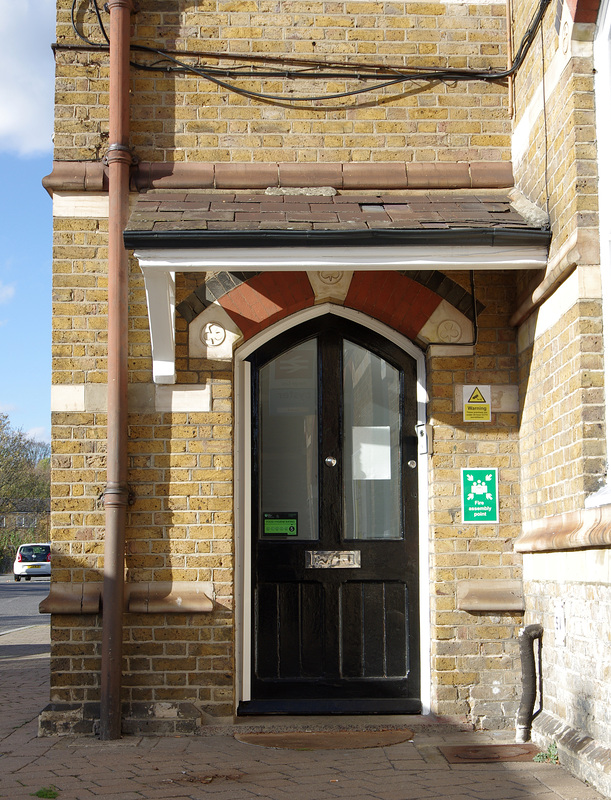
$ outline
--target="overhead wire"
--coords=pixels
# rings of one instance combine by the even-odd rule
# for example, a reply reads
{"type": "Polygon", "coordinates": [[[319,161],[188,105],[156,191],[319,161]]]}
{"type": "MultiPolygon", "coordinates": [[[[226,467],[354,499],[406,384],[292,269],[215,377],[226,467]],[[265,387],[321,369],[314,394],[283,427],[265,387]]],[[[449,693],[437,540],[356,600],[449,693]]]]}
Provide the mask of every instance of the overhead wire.
{"type": "MultiPolygon", "coordinates": [[[[257,100],[295,104],[337,100],[380,91],[408,82],[434,81],[447,83],[478,80],[499,81],[514,75],[523,63],[551,0],[539,0],[539,5],[521,41],[510,67],[504,70],[411,66],[405,69],[384,65],[316,60],[242,54],[219,54],[173,51],[142,45],[131,45],[132,52],[148,53],[160,57],[152,63],[131,60],[130,64],[138,70],[167,73],[189,73],[194,74],[229,92],[257,100]],[[372,84],[340,92],[296,96],[290,91],[280,94],[269,93],[239,86],[222,78],[313,80],[331,79],[342,80],[377,81],[372,84]],[[265,70],[255,68],[204,66],[184,62],[184,57],[227,59],[255,64],[278,64],[284,67],[269,67],[265,70]],[[288,64],[301,69],[287,68],[288,64]]],[[[97,42],[82,34],[77,25],[77,6],[84,0],[72,0],[71,15],[72,26],[79,39],[93,49],[108,49],[109,41],[97,0],[86,0],[94,14],[104,42],[97,42]]]]}

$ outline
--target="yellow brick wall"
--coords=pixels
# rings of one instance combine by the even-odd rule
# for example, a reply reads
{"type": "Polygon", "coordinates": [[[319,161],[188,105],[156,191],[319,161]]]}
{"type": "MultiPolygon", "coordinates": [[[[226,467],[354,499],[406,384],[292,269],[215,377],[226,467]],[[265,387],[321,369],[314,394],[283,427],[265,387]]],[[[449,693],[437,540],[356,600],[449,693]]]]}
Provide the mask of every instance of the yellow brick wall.
{"type": "MultiPolygon", "coordinates": [[[[600,290],[587,290],[575,292],[574,306],[541,335],[536,321],[539,311],[525,326],[521,335],[527,343],[520,354],[520,380],[523,410],[521,423],[522,499],[525,521],[582,508],[586,497],[600,487],[605,471],[602,329],[600,290]]],[[[571,26],[569,17],[563,18],[569,26],[569,38],[559,36],[555,28],[555,10],[550,5],[544,18],[543,35],[539,35],[516,81],[516,126],[521,140],[528,133],[528,144],[522,159],[513,163],[517,185],[531,201],[549,212],[552,235],[550,262],[569,270],[581,267],[598,270],[596,248],[582,246],[564,256],[570,239],[579,236],[596,241],[598,220],[596,141],[593,83],[594,73],[591,52],[594,25],[571,26]],[[543,104],[542,86],[546,89],[543,104]]],[[[531,4],[519,2],[514,6],[518,24],[524,26],[532,13],[531,4]]],[[[548,315],[556,300],[550,297],[544,316],[548,315]]]]}
{"type": "MultiPolygon", "coordinates": [[[[454,385],[484,383],[493,385],[516,384],[518,375],[516,331],[507,324],[515,299],[515,273],[485,273],[476,275],[476,298],[486,306],[479,318],[479,338],[474,356],[432,357],[427,365],[429,388],[428,414],[434,427],[434,443],[429,475],[430,487],[429,497],[431,564],[431,628],[433,708],[437,714],[467,715],[476,726],[490,728],[512,727],[518,699],[519,673],[518,631],[523,615],[515,613],[476,614],[457,610],[457,591],[460,580],[519,579],[521,575],[521,558],[512,552],[512,543],[520,531],[520,466],[518,414],[494,412],[490,423],[467,423],[462,421],[462,411],[454,410],[454,385]],[[496,467],[499,471],[500,525],[462,524],[461,519],[461,471],[463,467],[479,468],[496,467]]],[[[466,277],[453,272],[452,279],[461,279],[467,287],[466,277]]]]}
{"type": "MultiPolygon", "coordinates": [[[[485,305],[475,357],[429,358],[429,413],[435,428],[430,474],[433,706],[439,714],[468,714],[477,725],[513,724],[512,715],[500,716],[516,702],[518,614],[476,615],[456,610],[456,589],[461,579],[520,578],[520,563],[511,546],[520,529],[521,509],[528,519],[579,506],[602,474],[600,313],[595,301],[580,304],[517,358],[516,331],[508,324],[523,278],[512,273],[478,275],[478,297],[485,305]],[[521,414],[494,414],[492,423],[465,425],[453,407],[454,383],[512,384],[521,381],[521,414]],[[468,526],[460,523],[460,467],[499,467],[502,522],[497,526],[468,526]],[[542,434],[540,419],[551,422],[542,434]]],[[[129,581],[213,580],[219,606],[213,615],[127,615],[125,633],[125,698],[136,701],[195,700],[213,714],[230,714],[233,707],[233,418],[231,370],[188,358],[186,322],[178,318],[176,357],[179,383],[211,385],[212,411],[184,414],[147,411],[130,415],[129,482],[135,498],[128,515],[127,564],[129,581]]],[[[369,97],[366,102],[340,101],[332,108],[295,108],[259,103],[215,87],[201,78],[132,72],[132,146],[140,160],[298,162],[401,161],[444,162],[511,159],[508,90],[502,83],[419,84],[369,97]]],[[[358,60],[373,63],[505,68],[505,4],[475,5],[448,3],[285,3],[279,13],[275,3],[213,0],[175,12],[175,3],[144,1],[133,18],[135,42],[176,49],[358,60]]],[[[574,58],[530,132],[527,158],[515,167],[519,187],[543,209],[549,196],[555,254],[575,228],[596,225],[590,61],[574,58]]],[[[106,380],[106,224],[104,220],[56,219],[54,253],[53,384],[60,386],[103,386],[106,380]]],[[[95,411],[53,415],[53,511],[54,581],[99,581],[103,555],[104,514],[99,497],[105,482],[105,414],[95,411]]],[[[59,50],[57,54],[56,159],[100,160],[107,146],[107,54],[59,50]]],[[[53,616],[53,700],[85,701],[98,699],[99,617],[53,616]]],[[[152,370],[145,292],[138,265],[132,261],[130,277],[129,383],[149,386],[152,370]]],[[[516,124],[520,123],[542,77],[541,49],[538,42],[515,83],[516,124]]],[[[317,92],[342,91],[352,85],[345,81],[253,83],[254,90],[317,92]]],[[[75,44],[68,0],[59,0],[58,43],[75,44]]],[[[179,301],[201,282],[201,276],[176,276],[179,301]]],[[[549,11],[543,29],[548,60],[558,50],[549,11]]],[[[531,5],[518,2],[515,13],[518,37],[530,19],[531,5]]],[[[450,276],[468,287],[466,274],[450,276]]],[[[211,59],[216,66],[236,63],[211,59]]]]}
{"type": "MultiPolygon", "coordinates": [[[[233,490],[231,413],[215,410],[199,414],[129,414],[129,483],[133,498],[127,521],[126,565],[128,582],[169,581],[213,581],[217,605],[213,615],[127,615],[125,627],[125,699],[130,701],[205,700],[211,713],[230,714],[233,695],[233,490]],[[150,675],[142,677],[143,663],[149,664],[150,675]]],[[[102,580],[104,513],[99,495],[105,486],[105,414],[55,413],[53,421],[53,492],[52,509],[53,581],[78,583],[102,580]]],[[[52,700],[80,701],[98,699],[100,619],[54,615],[52,640],[53,676],[52,700]]],[[[226,382],[218,381],[220,398],[212,406],[227,407],[226,382]]]]}
{"type": "MultiPolygon", "coordinates": [[[[220,612],[213,615],[183,614],[126,615],[124,630],[124,656],[123,701],[135,703],[190,702],[198,704],[212,714],[225,716],[233,713],[233,633],[229,614],[220,612]]],[[[96,616],[63,615],[54,615],[51,636],[51,702],[83,703],[99,701],[100,650],[101,646],[101,619],[96,616]]]]}
{"type": "MultiPolygon", "coordinates": [[[[164,161],[321,162],[381,161],[509,161],[510,127],[507,87],[502,83],[411,82],[357,97],[305,104],[300,107],[252,100],[218,87],[199,76],[132,71],[131,143],[140,160],[164,161]]],[[[216,1],[181,6],[143,0],[133,18],[133,43],[174,50],[222,54],[279,56],[355,62],[361,65],[382,64],[403,69],[407,66],[505,69],[507,63],[505,4],[475,5],[448,3],[319,2],[278,4],[270,0],[216,1]]],[[[59,160],[100,160],[108,144],[107,102],[108,66],[106,54],[57,50],[55,158],[59,160]]],[[[314,81],[243,79],[234,81],[239,86],[273,94],[318,95],[341,92],[364,85],[354,81],[322,79],[314,81]]],[[[57,39],[60,45],[79,44],[70,22],[70,0],[59,0],[57,39]]],[[[207,66],[234,67],[239,62],[209,57],[207,66]]],[[[96,41],[100,40],[87,15],[82,30],[96,41]]],[[[133,58],[147,60],[141,52],[133,58]]]]}
{"type": "MultiPolygon", "coordinates": [[[[213,615],[126,615],[124,700],[154,702],[186,699],[203,703],[212,714],[231,714],[233,697],[233,481],[232,372],[208,368],[181,376],[182,381],[206,383],[211,387],[211,411],[199,413],[130,413],[128,423],[128,482],[134,499],[128,511],[126,554],[127,581],[213,581],[217,605],[213,615]]],[[[56,387],[96,387],[95,403],[103,402],[106,386],[107,301],[106,220],[56,218],[54,235],[53,382],[56,387]]],[[[102,581],[105,517],[101,496],[106,484],[106,414],[102,412],[57,412],[52,415],[52,499],[53,582],[89,583],[102,581]]],[[[53,615],[51,700],[82,703],[99,699],[100,617],[53,615]]],[[[129,384],[151,384],[152,370],[148,316],[142,276],[135,260],[130,270],[129,384]]],[[[179,281],[179,297],[189,290],[189,281],[179,281]]],[[[186,324],[178,325],[185,337],[186,324]]]]}
{"type": "MultiPolygon", "coordinates": [[[[520,136],[524,136],[526,117],[530,115],[532,123],[528,130],[528,145],[523,158],[513,163],[516,183],[529,199],[545,210],[549,207],[553,237],[550,255],[552,259],[576,228],[596,228],[598,221],[596,143],[594,100],[594,71],[590,48],[595,26],[579,26],[572,31],[573,42],[564,43],[564,47],[573,47],[566,56],[554,24],[556,9],[549,6],[543,22],[543,36],[537,35],[530,52],[515,79],[515,126],[521,126],[520,136]],[[545,105],[542,100],[542,88],[545,83],[545,105]]],[[[516,5],[517,31],[525,27],[533,11],[530,3],[520,2],[516,5]]]]}
{"type": "MultiPolygon", "coordinates": [[[[202,359],[188,359],[187,323],[177,318],[177,365],[180,384],[211,385],[212,410],[200,413],[131,412],[129,419],[129,484],[134,497],[128,513],[126,568],[129,582],[182,581],[213,581],[218,605],[214,615],[127,615],[125,630],[125,699],[136,702],[197,701],[211,714],[231,714],[233,706],[233,603],[234,581],[232,374],[227,368],[214,369],[202,359]]],[[[428,358],[429,414],[435,429],[430,471],[432,639],[434,707],[439,714],[470,715],[475,723],[489,727],[507,724],[500,714],[500,702],[514,704],[517,681],[515,634],[521,618],[514,615],[477,615],[456,611],[456,591],[460,579],[519,578],[519,562],[510,547],[519,529],[519,497],[518,422],[516,414],[494,413],[492,422],[465,424],[453,406],[454,383],[515,384],[518,378],[515,333],[507,324],[515,299],[515,273],[481,273],[476,278],[478,300],[486,306],[479,318],[479,340],[475,355],[428,358]],[[494,466],[500,469],[501,525],[495,526],[462,525],[460,521],[460,467],[494,466]]],[[[53,478],[53,515],[54,581],[100,581],[103,562],[104,515],[100,496],[105,484],[105,413],[54,413],[53,478]]],[[[57,615],[53,619],[53,700],[82,702],[98,699],[100,619],[57,615]]],[[[131,280],[130,382],[151,381],[150,351],[141,277],[134,267],[131,280]]],[[[73,231],[59,264],[64,292],[84,274],[100,272],[96,281],[104,283],[103,269],[97,261],[85,262],[74,242],[81,234],[73,231]]],[[[90,346],[104,346],[105,306],[88,306],[86,295],[73,296],[70,307],[83,330],[93,318],[97,327],[90,346]]],[[[87,370],[78,366],[88,356],[71,354],[74,364],[58,363],[56,382],[73,383],[87,379],[87,370]]],[[[179,276],[177,294],[179,300],[199,284],[203,276],[179,276]]],[[[54,336],[62,341],[67,328],[59,313],[54,336]]],[[[452,273],[451,278],[469,288],[468,274],[452,273]]],[[[58,231],[71,230],[74,221],[56,220],[58,231]]]]}
{"type": "Polygon", "coordinates": [[[598,489],[605,471],[604,408],[602,324],[600,301],[583,301],[575,304],[560,320],[520,354],[521,383],[524,400],[521,431],[523,518],[529,520],[583,508],[586,497],[598,489]]]}
{"type": "Polygon", "coordinates": [[[80,384],[106,381],[107,273],[107,220],[73,219],[56,220],[53,241],[53,299],[52,312],[53,337],[52,352],[53,384],[80,384]]]}

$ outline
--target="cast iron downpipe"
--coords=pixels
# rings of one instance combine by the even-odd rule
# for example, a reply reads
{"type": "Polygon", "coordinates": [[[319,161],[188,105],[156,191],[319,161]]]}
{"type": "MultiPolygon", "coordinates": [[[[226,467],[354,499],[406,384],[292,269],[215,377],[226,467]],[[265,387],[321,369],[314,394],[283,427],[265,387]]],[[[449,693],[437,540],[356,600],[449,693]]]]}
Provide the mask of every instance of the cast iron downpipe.
{"type": "Polygon", "coordinates": [[[110,36],[109,147],[107,157],[109,173],[108,292],[108,359],[107,482],[104,499],[106,521],[104,561],[101,685],[100,734],[102,740],[118,739],[121,735],[122,644],[123,636],[125,532],[128,498],[127,475],[127,395],[128,259],[122,236],[127,222],[129,198],[129,172],[132,159],[129,149],[129,47],[131,0],[109,0],[110,36]]]}
{"type": "Polygon", "coordinates": [[[522,743],[530,741],[532,722],[537,689],[537,666],[535,656],[535,641],[538,641],[540,646],[544,628],[539,624],[532,624],[525,627],[521,633],[519,639],[522,673],[522,695],[516,722],[516,743],[522,743]]]}

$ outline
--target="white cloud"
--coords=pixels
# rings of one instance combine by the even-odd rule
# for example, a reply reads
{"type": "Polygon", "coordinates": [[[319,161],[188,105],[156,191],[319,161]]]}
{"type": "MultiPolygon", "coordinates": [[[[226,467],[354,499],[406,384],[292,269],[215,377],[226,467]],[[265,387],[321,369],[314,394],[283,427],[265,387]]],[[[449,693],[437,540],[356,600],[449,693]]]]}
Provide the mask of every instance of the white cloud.
{"type": "Polygon", "coordinates": [[[0,304],[9,302],[13,297],[15,293],[15,289],[14,285],[4,284],[0,279],[0,304]]]}
{"type": "Polygon", "coordinates": [[[19,2],[3,2],[0,18],[0,73],[3,77],[0,87],[0,150],[11,152],[24,156],[47,153],[52,149],[54,61],[50,45],[54,40],[55,0],[19,0],[19,2]]]}
{"type": "Polygon", "coordinates": [[[44,427],[36,427],[29,429],[26,433],[27,436],[37,441],[48,443],[50,443],[51,439],[50,431],[44,427]]]}

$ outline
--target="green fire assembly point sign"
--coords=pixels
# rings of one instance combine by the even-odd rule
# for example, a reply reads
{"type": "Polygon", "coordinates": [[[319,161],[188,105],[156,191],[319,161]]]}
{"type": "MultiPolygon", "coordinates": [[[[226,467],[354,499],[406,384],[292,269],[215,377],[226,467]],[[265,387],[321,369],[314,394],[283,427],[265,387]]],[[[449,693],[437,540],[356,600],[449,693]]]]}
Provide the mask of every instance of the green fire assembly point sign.
{"type": "Polygon", "coordinates": [[[499,523],[498,485],[498,468],[480,469],[474,469],[462,468],[462,521],[466,523],[472,522],[477,523],[499,523]]]}

